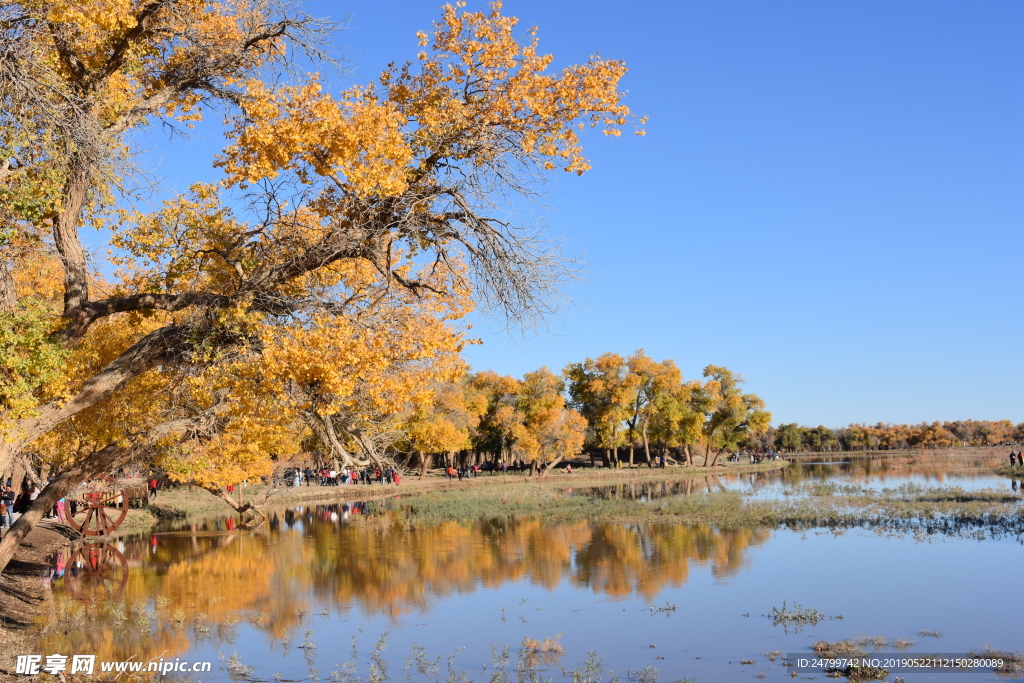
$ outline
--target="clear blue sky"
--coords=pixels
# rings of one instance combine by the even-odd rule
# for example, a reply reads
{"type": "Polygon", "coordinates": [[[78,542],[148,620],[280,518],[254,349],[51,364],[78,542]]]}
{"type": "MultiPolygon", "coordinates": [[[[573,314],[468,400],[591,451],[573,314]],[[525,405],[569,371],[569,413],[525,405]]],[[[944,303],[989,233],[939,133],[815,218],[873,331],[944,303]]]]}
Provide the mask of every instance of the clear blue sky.
{"type": "MultiPolygon", "coordinates": [[[[594,170],[583,177],[560,176],[550,185],[546,211],[550,234],[569,238],[569,249],[587,258],[587,282],[570,290],[579,303],[546,331],[514,338],[482,322],[476,329],[486,343],[466,353],[474,368],[518,375],[543,365],[559,370],[570,362],[612,351],[625,354],[643,346],[655,359],[673,358],[691,379],[708,363],[727,366],[745,376],[748,389],[763,396],[778,423],[913,422],[967,418],[1024,420],[1024,325],[1021,307],[1024,272],[1024,4],[1019,1],[735,1],[614,3],[603,0],[509,0],[504,11],[540,28],[541,47],[564,66],[596,53],[628,62],[628,102],[635,112],[650,116],[646,137],[589,138],[594,170]]],[[[388,62],[415,56],[415,31],[429,29],[441,3],[421,0],[355,0],[308,4],[311,14],[352,18],[339,40],[359,83],[372,79],[388,62]]],[[[147,162],[172,188],[215,177],[204,160],[217,141],[200,136],[188,143],[153,139],[147,162]]]]}

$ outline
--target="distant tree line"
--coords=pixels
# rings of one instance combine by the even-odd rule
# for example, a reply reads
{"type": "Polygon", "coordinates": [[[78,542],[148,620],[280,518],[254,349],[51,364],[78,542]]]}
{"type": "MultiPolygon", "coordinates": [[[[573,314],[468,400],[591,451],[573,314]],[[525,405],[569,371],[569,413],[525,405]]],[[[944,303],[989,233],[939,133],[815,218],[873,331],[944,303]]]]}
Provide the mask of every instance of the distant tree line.
{"type": "Polygon", "coordinates": [[[790,423],[771,428],[762,435],[761,442],[770,444],[782,452],[812,451],[817,452],[844,451],[891,450],[914,448],[935,448],[981,446],[990,446],[1024,441],[1024,422],[1015,425],[1012,421],[961,420],[952,422],[925,422],[915,425],[878,423],[874,425],[851,424],[847,426],[833,429],[824,426],[808,427],[790,423]]]}

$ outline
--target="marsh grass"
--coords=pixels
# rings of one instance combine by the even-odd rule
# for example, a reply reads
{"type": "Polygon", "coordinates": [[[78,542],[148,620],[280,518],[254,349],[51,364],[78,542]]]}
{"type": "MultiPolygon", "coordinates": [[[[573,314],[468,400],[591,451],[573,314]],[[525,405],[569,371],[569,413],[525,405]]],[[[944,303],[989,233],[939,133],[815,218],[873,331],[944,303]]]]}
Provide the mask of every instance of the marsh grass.
{"type": "MultiPolygon", "coordinates": [[[[489,666],[484,666],[485,678],[471,678],[466,671],[459,668],[456,660],[462,648],[457,649],[447,656],[428,653],[422,645],[413,643],[411,652],[405,660],[403,671],[407,683],[505,683],[551,683],[552,679],[547,668],[566,653],[558,635],[541,639],[525,637],[516,652],[509,646],[492,643],[489,666]]],[[[352,648],[348,658],[336,666],[328,679],[338,683],[385,683],[390,680],[388,664],[384,657],[387,641],[384,633],[364,660],[359,651],[356,636],[352,636],[352,648]]],[[[605,668],[602,658],[594,651],[589,651],[584,662],[572,669],[560,668],[562,678],[575,683],[624,683],[629,680],[638,683],[657,683],[660,672],[657,668],[650,666],[628,671],[625,680],[605,668]]],[[[243,665],[236,653],[227,659],[221,654],[221,661],[226,662],[229,675],[236,680],[254,680],[254,668],[243,665]]],[[[696,683],[693,678],[674,679],[671,683],[696,683]]],[[[312,675],[309,680],[318,680],[312,675]]]]}
{"type": "MultiPolygon", "coordinates": [[[[738,492],[714,491],[716,474],[778,470],[788,463],[776,462],[755,465],[731,465],[727,467],[612,470],[587,468],[570,475],[554,473],[544,479],[514,475],[484,475],[458,484],[429,478],[403,487],[356,486],[283,488],[271,493],[270,504],[351,499],[366,501],[365,514],[350,522],[377,529],[431,527],[447,522],[479,519],[530,518],[571,523],[587,520],[680,523],[710,525],[725,530],[742,528],[841,529],[860,528],[925,537],[936,534],[974,538],[1011,536],[1024,537],[1024,517],[1019,498],[1005,491],[965,491],[958,487],[930,488],[913,483],[877,491],[849,482],[807,482],[796,489],[801,495],[779,500],[757,500],[738,492]],[[647,488],[665,483],[672,487],[688,481],[706,492],[646,499],[607,495],[610,487],[647,488]]],[[[998,457],[984,449],[958,451],[916,452],[895,455],[867,454],[862,458],[866,475],[878,470],[895,475],[902,472],[991,473],[998,457]]],[[[157,505],[189,517],[212,511],[224,513],[224,504],[206,493],[182,490],[163,491],[157,505]]],[[[269,493],[258,487],[248,487],[244,496],[256,499],[269,493]]]]}
{"type": "Polygon", "coordinates": [[[852,683],[858,683],[870,681],[882,681],[888,676],[889,671],[880,667],[861,666],[851,665],[844,668],[829,668],[825,669],[826,677],[838,678],[839,677],[844,677],[852,683]]]}
{"type": "Polygon", "coordinates": [[[565,653],[565,647],[560,643],[561,633],[553,637],[547,637],[539,641],[525,636],[519,648],[517,668],[518,674],[536,674],[540,668],[554,665],[565,653]]]}
{"type": "Polygon", "coordinates": [[[1001,503],[1013,504],[1020,502],[1021,498],[1019,495],[1007,492],[985,490],[981,491],[966,491],[959,487],[952,487],[939,490],[928,491],[914,496],[911,500],[927,503],[1001,503]]]}
{"type": "Polygon", "coordinates": [[[902,650],[907,649],[915,645],[915,641],[911,640],[907,638],[902,637],[890,641],[890,646],[897,650],[902,650]]]}
{"type": "Polygon", "coordinates": [[[638,683],[657,683],[660,672],[657,668],[650,665],[638,670],[629,670],[627,673],[627,681],[635,681],[638,683]]]}
{"type": "Polygon", "coordinates": [[[774,606],[772,610],[767,616],[771,617],[773,626],[781,625],[788,631],[789,627],[793,628],[794,632],[798,632],[805,626],[813,626],[825,620],[843,620],[843,615],[828,616],[814,608],[801,606],[797,603],[793,603],[792,607],[788,607],[785,600],[780,608],[774,606]]]}
{"type": "MultiPolygon", "coordinates": [[[[237,652],[233,652],[226,660],[226,668],[229,675],[233,680],[251,680],[256,668],[250,665],[246,665],[242,663],[241,657],[237,652]]],[[[224,661],[223,653],[221,653],[221,660],[224,661]]]]}
{"type": "Polygon", "coordinates": [[[572,493],[539,490],[527,484],[521,484],[501,491],[482,489],[425,494],[404,500],[403,514],[409,526],[430,526],[453,521],[481,518],[529,517],[555,521],[574,522],[592,519],[638,521],[684,517],[694,523],[716,523],[726,526],[739,526],[747,522],[752,515],[744,513],[743,495],[736,493],[718,493],[666,498],[651,502],[624,499],[593,498],[579,494],[579,488],[572,493]]]}
{"type": "Polygon", "coordinates": [[[570,671],[563,669],[563,676],[568,676],[573,683],[600,683],[604,672],[603,661],[596,651],[591,650],[587,654],[587,658],[585,662],[574,669],[570,671]]]}
{"type": "Polygon", "coordinates": [[[871,492],[857,484],[829,481],[827,482],[815,482],[801,486],[801,491],[808,495],[819,497],[828,497],[840,495],[847,496],[865,495],[871,492]]]}
{"type": "MultiPolygon", "coordinates": [[[[728,474],[778,470],[788,465],[785,461],[751,465],[743,463],[712,467],[670,467],[665,469],[641,467],[621,470],[585,467],[576,469],[573,475],[557,473],[544,477],[517,474],[497,475],[482,475],[459,483],[449,483],[441,476],[429,476],[421,482],[412,477],[404,479],[402,486],[327,486],[274,487],[269,484],[250,485],[240,490],[243,501],[254,501],[261,509],[293,505],[297,503],[320,504],[344,501],[384,501],[431,495],[462,494],[489,489],[488,500],[505,499],[514,507],[526,497],[534,507],[545,498],[555,499],[561,497],[566,489],[596,488],[625,483],[676,482],[728,474]]],[[[195,521],[231,513],[230,509],[219,499],[202,490],[189,491],[186,486],[162,488],[157,498],[140,511],[150,516],[154,520],[195,521]]]]}
{"type": "Polygon", "coordinates": [[[972,651],[968,653],[969,657],[981,659],[1001,659],[1003,664],[994,670],[999,674],[1009,674],[1016,678],[1020,674],[1024,674],[1024,652],[1019,652],[1013,653],[996,650],[986,645],[981,651],[972,651]]]}
{"type": "Polygon", "coordinates": [[[884,636],[861,636],[856,638],[832,642],[822,640],[815,642],[812,646],[813,651],[821,657],[830,658],[849,656],[864,656],[868,650],[879,651],[889,647],[899,650],[905,649],[914,645],[914,641],[903,638],[890,639],[884,636]]]}
{"type": "Polygon", "coordinates": [[[848,639],[830,643],[824,640],[815,642],[812,646],[813,651],[822,658],[833,658],[847,656],[863,656],[867,652],[856,640],[848,639]]]}
{"type": "Polygon", "coordinates": [[[665,605],[660,607],[653,604],[650,605],[649,609],[652,614],[666,614],[667,617],[669,613],[673,613],[677,610],[677,605],[666,601],[665,605]]]}
{"type": "Polygon", "coordinates": [[[430,527],[449,522],[473,519],[532,518],[570,523],[588,520],[706,524],[722,529],[784,527],[799,530],[814,528],[844,529],[863,528],[921,535],[941,534],[974,538],[980,532],[993,537],[1024,535],[1024,519],[1020,498],[1005,491],[966,491],[959,487],[931,488],[912,483],[877,491],[855,485],[831,482],[807,484],[800,488],[807,497],[758,501],[738,492],[722,491],[640,500],[627,497],[589,496],[587,487],[574,487],[571,491],[538,487],[533,484],[511,482],[504,486],[457,489],[405,497],[389,511],[378,507],[378,516],[368,515],[371,524],[397,523],[406,528],[430,527]],[[392,521],[382,522],[381,515],[392,521]]]}

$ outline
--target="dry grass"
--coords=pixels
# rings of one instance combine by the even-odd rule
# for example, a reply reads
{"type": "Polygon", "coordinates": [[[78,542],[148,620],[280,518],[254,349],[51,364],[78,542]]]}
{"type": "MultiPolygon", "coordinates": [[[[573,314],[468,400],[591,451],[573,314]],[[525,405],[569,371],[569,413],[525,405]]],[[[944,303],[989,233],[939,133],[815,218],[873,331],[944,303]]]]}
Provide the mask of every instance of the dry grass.
{"type": "Polygon", "coordinates": [[[564,646],[560,642],[561,632],[553,637],[548,637],[539,641],[525,636],[519,649],[519,665],[521,670],[531,670],[541,666],[549,666],[558,661],[565,652],[564,646]]]}
{"type": "Polygon", "coordinates": [[[864,656],[869,648],[877,651],[889,646],[895,647],[895,642],[883,636],[861,636],[857,638],[843,640],[830,643],[824,640],[815,642],[812,648],[816,654],[828,658],[847,656],[864,656]]]}
{"type": "Polygon", "coordinates": [[[524,638],[521,644],[521,649],[533,654],[564,654],[565,650],[564,646],[560,643],[561,633],[553,637],[547,637],[540,641],[527,637],[524,638]]]}

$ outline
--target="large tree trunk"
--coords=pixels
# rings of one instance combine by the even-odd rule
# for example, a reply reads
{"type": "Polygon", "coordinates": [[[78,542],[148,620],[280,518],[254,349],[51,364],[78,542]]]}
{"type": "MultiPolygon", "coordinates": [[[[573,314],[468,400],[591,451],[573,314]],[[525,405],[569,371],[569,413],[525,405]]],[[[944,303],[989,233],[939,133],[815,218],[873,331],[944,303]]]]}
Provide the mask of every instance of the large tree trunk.
{"type": "Polygon", "coordinates": [[[541,478],[546,477],[548,473],[555,469],[558,464],[564,459],[564,456],[558,456],[541,472],[540,476],[541,478]]]}
{"type": "Polygon", "coordinates": [[[10,262],[7,258],[0,256],[0,313],[12,314],[15,313],[16,299],[16,292],[13,272],[10,262]]]}
{"type": "Polygon", "coordinates": [[[26,478],[25,472],[20,460],[20,458],[16,463],[11,474],[12,488],[15,492],[19,492],[22,490],[23,484],[26,478]]]}
{"type": "Polygon", "coordinates": [[[306,422],[311,428],[319,441],[329,452],[329,457],[334,464],[334,469],[359,469],[371,463],[369,458],[358,458],[353,454],[348,452],[337,432],[333,417],[329,415],[323,415],[314,409],[305,413],[306,422]]]}
{"type": "Polygon", "coordinates": [[[248,512],[261,519],[265,519],[263,513],[254,506],[251,502],[243,504],[236,500],[222,488],[211,485],[202,485],[202,487],[231,506],[239,515],[243,515],[248,512]]]}
{"type": "Polygon", "coordinates": [[[40,474],[36,472],[35,468],[32,465],[27,454],[24,453],[19,457],[18,462],[20,468],[24,473],[24,479],[28,481],[31,484],[43,488],[43,481],[40,474]]]}
{"type": "Polygon", "coordinates": [[[84,312],[84,308],[89,299],[88,285],[89,277],[86,255],[77,232],[81,221],[81,213],[91,185],[88,165],[80,156],[72,162],[71,172],[64,186],[60,212],[53,224],[54,243],[60,255],[65,270],[64,287],[64,308],[63,317],[73,319],[84,312]]]}
{"type": "Polygon", "coordinates": [[[708,435],[706,444],[703,465],[701,466],[705,467],[709,466],[709,459],[711,455],[712,449],[713,437],[716,430],[712,430],[712,432],[708,435]]]}
{"type": "Polygon", "coordinates": [[[613,460],[617,469],[620,465],[620,460],[618,450],[618,427],[614,427],[612,431],[613,449],[613,460]]]}
{"type": "Polygon", "coordinates": [[[432,455],[425,453],[422,451],[418,451],[420,463],[420,471],[419,478],[421,481],[426,474],[431,465],[432,455]]]}
{"type": "Polygon", "coordinates": [[[0,574],[5,569],[15,553],[18,546],[40,519],[52,508],[56,501],[65,496],[80,483],[85,480],[114,470],[124,465],[132,456],[135,451],[111,445],[89,456],[53,478],[28,509],[14,524],[0,542],[0,574]]]}

